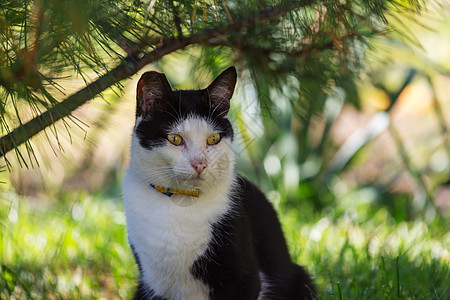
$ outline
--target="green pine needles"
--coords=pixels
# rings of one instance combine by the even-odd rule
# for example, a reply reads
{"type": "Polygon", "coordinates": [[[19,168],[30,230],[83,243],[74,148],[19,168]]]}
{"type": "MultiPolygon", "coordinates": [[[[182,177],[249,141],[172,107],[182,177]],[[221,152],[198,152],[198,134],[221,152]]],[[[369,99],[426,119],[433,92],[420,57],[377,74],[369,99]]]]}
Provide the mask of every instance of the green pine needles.
{"type": "Polygon", "coordinates": [[[146,65],[156,62],[168,54],[193,46],[202,47],[204,55],[196,67],[218,73],[220,55],[244,69],[249,69],[261,105],[272,105],[276,100],[268,97],[272,90],[282,90],[286,86],[297,91],[288,96],[298,114],[306,116],[313,114],[322,108],[328,94],[338,86],[345,91],[346,100],[358,104],[355,78],[359,71],[368,39],[373,35],[387,35],[386,16],[392,9],[415,13],[420,10],[419,1],[380,0],[374,1],[317,1],[313,0],[269,1],[218,0],[204,1],[158,1],[98,0],[94,1],[48,0],[5,0],[0,3],[0,155],[8,162],[6,154],[13,150],[24,166],[37,161],[31,142],[31,138],[42,131],[46,136],[66,134],[70,136],[71,125],[81,123],[71,115],[74,110],[113,86],[121,87],[120,81],[127,79],[146,65]],[[86,84],[77,91],[68,93],[64,80],[81,77],[86,84]],[[62,122],[63,126],[57,129],[55,122],[62,122]],[[66,132],[58,132],[64,127],[66,132]]]}

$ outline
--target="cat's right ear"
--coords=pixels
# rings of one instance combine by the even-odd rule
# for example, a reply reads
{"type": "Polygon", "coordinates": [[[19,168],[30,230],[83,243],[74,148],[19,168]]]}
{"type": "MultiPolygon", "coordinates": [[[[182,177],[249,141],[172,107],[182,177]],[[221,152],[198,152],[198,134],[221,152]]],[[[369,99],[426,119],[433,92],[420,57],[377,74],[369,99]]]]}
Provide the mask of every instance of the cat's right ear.
{"type": "Polygon", "coordinates": [[[207,91],[210,103],[213,109],[215,110],[225,117],[230,107],[230,100],[233,95],[237,79],[237,75],[235,67],[230,67],[224,71],[208,86],[207,91]]]}
{"type": "Polygon", "coordinates": [[[170,85],[166,77],[163,73],[159,73],[154,71],[150,71],[143,74],[140,79],[137,86],[137,98],[136,117],[145,117],[152,114],[161,103],[172,96],[172,90],[170,85]]]}

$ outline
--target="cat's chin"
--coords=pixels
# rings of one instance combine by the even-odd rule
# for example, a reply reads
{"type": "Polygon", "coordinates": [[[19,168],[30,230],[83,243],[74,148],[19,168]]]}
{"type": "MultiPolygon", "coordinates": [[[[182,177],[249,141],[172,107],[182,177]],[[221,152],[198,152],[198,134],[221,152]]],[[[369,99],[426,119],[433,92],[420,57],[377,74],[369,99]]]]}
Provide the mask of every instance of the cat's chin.
{"type": "Polygon", "coordinates": [[[186,182],[187,184],[196,186],[197,185],[201,185],[204,181],[205,180],[199,177],[195,177],[197,178],[192,178],[187,180],[186,182]]]}
{"type": "Polygon", "coordinates": [[[197,188],[202,190],[204,189],[206,185],[205,183],[206,183],[205,179],[198,177],[194,178],[192,178],[185,180],[184,181],[181,188],[195,189],[197,188]]]}
{"type": "Polygon", "coordinates": [[[198,189],[203,193],[208,192],[212,189],[216,189],[219,183],[212,183],[204,178],[200,178],[196,177],[191,179],[185,180],[179,186],[179,188],[184,189],[198,189]]]}

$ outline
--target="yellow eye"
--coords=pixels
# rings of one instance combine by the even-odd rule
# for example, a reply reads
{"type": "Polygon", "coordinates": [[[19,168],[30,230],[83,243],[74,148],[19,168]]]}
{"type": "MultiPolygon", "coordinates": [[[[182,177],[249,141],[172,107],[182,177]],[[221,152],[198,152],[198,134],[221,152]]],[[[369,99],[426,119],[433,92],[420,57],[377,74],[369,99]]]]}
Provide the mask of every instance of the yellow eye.
{"type": "Polygon", "coordinates": [[[207,140],[207,144],[210,145],[214,145],[218,143],[221,139],[221,137],[219,133],[215,133],[215,134],[210,135],[207,140]]]}
{"type": "Polygon", "coordinates": [[[177,134],[168,134],[167,137],[168,140],[173,144],[177,146],[181,144],[183,140],[181,136],[177,134]]]}

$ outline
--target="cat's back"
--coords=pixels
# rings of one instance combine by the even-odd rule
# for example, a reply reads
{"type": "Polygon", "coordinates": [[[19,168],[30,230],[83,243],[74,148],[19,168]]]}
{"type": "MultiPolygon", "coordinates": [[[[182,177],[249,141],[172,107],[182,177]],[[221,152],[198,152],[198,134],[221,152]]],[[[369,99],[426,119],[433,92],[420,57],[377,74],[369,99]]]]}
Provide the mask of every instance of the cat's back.
{"type": "Polygon", "coordinates": [[[256,249],[260,266],[263,272],[267,271],[276,272],[276,270],[284,270],[290,266],[291,262],[287,247],[276,212],[271,204],[257,187],[245,178],[239,176],[238,181],[240,191],[239,196],[245,212],[249,220],[251,233],[252,233],[255,249],[256,249]]]}
{"type": "Polygon", "coordinates": [[[240,192],[239,198],[248,219],[254,247],[259,265],[261,284],[262,287],[260,297],[270,299],[313,299],[315,294],[315,289],[311,279],[303,267],[292,263],[282,229],[275,210],[271,204],[260,190],[249,181],[239,176],[238,181],[240,192]]]}

